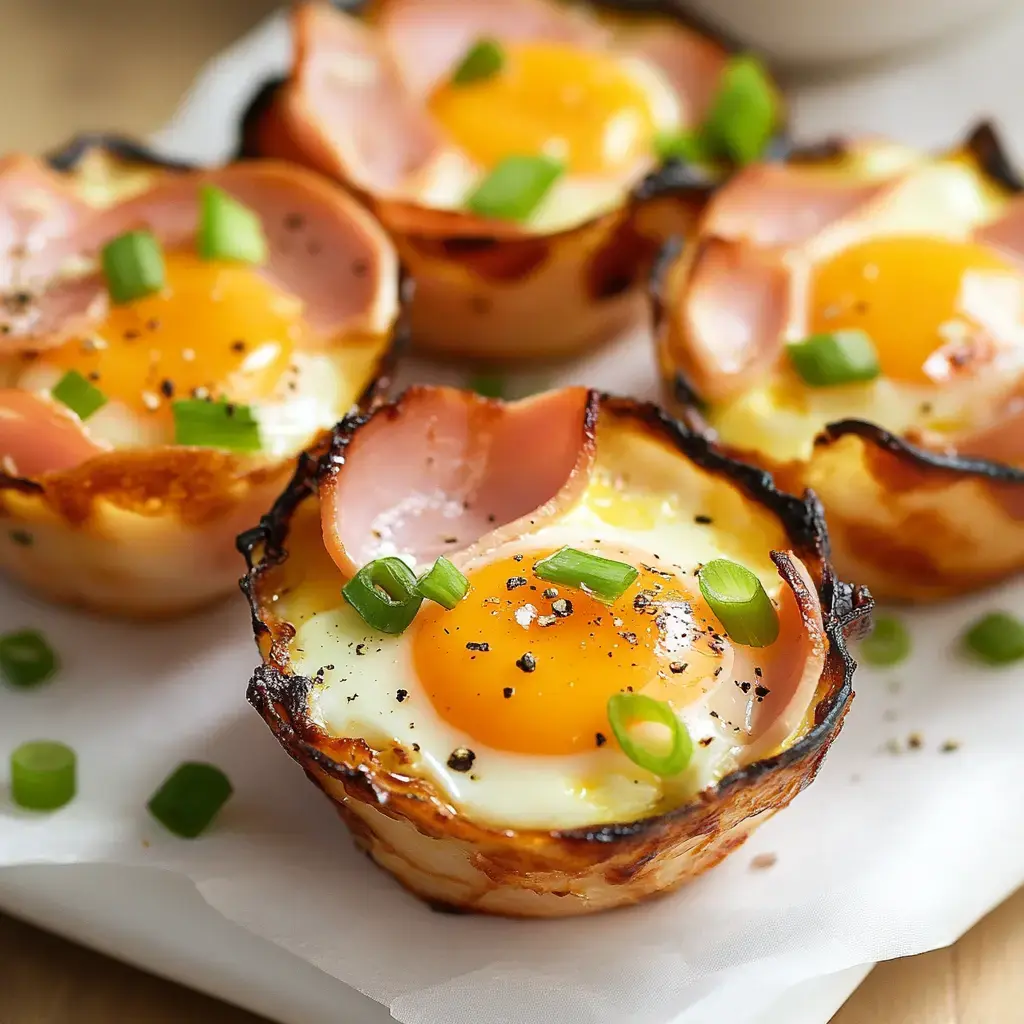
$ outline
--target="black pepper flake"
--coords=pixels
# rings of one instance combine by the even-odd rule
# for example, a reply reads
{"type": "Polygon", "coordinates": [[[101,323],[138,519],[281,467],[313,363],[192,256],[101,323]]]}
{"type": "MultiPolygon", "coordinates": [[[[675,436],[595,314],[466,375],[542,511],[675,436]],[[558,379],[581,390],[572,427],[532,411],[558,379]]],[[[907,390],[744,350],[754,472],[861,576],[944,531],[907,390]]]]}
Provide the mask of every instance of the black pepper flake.
{"type": "Polygon", "coordinates": [[[28,532],[20,529],[10,530],[9,536],[11,541],[15,544],[24,547],[28,547],[32,545],[33,541],[33,536],[28,532]]]}
{"type": "Polygon", "coordinates": [[[289,230],[298,230],[304,226],[305,220],[301,214],[292,212],[286,215],[284,222],[285,227],[289,230]]]}
{"type": "Polygon", "coordinates": [[[503,696],[505,699],[509,699],[513,696],[514,692],[514,688],[510,686],[503,687],[503,696]]]}
{"type": "Polygon", "coordinates": [[[351,265],[351,271],[354,277],[363,277],[369,272],[369,261],[360,258],[353,261],[351,265]]]}
{"type": "Polygon", "coordinates": [[[920,749],[923,745],[923,740],[920,734],[915,732],[908,736],[907,743],[908,748],[913,749],[920,749]]]}
{"type": "Polygon", "coordinates": [[[710,710],[710,716],[716,719],[720,717],[717,711],[712,710],[711,712],[710,710]]]}
{"type": "Polygon", "coordinates": [[[413,743],[412,746],[412,750],[415,752],[420,752],[420,745],[417,743],[413,743]]]}
{"type": "Polygon", "coordinates": [[[684,672],[688,668],[688,663],[677,662],[673,662],[669,664],[670,671],[674,674],[679,674],[684,672]]]}
{"type": "Polygon", "coordinates": [[[488,642],[466,642],[466,650],[482,652],[489,652],[490,648],[488,642]]]}
{"type": "Polygon", "coordinates": [[[363,643],[357,643],[355,650],[355,655],[362,656],[366,654],[367,644],[363,643]]]}
{"type": "Polygon", "coordinates": [[[527,673],[533,672],[536,668],[536,660],[534,655],[529,652],[525,652],[515,663],[518,668],[527,673]]]}
{"type": "Polygon", "coordinates": [[[396,698],[399,703],[403,702],[407,699],[408,695],[408,691],[404,689],[398,689],[396,694],[396,698]]]}
{"type": "Polygon", "coordinates": [[[139,331],[132,329],[124,331],[123,335],[124,339],[130,341],[138,339],[140,335],[139,331]]]}
{"type": "Polygon", "coordinates": [[[713,741],[713,737],[705,737],[698,741],[700,746],[705,747],[709,746],[713,741]]]}
{"type": "Polygon", "coordinates": [[[552,610],[557,617],[569,617],[573,612],[573,606],[570,600],[566,599],[559,599],[552,602],[552,610]]]}
{"type": "Polygon", "coordinates": [[[759,678],[762,677],[762,669],[759,667],[755,667],[754,671],[755,675],[759,678]]]}
{"type": "Polygon", "coordinates": [[[541,595],[546,599],[551,600],[557,598],[559,591],[555,588],[551,587],[545,589],[541,595]]]}
{"type": "Polygon", "coordinates": [[[715,670],[713,674],[716,678],[721,674],[722,670],[722,666],[718,666],[715,670]]]}
{"type": "Polygon", "coordinates": [[[450,545],[459,543],[459,539],[454,536],[443,537],[443,542],[450,545]]]}
{"type": "Polygon", "coordinates": [[[507,590],[511,591],[523,586],[526,586],[528,582],[526,578],[521,576],[514,576],[506,579],[506,586],[507,590]]]}
{"type": "Polygon", "coordinates": [[[162,395],[167,398],[173,397],[174,393],[174,383],[169,379],[165,379],[161,381],[159,388],[162,395]]]}
{"type": "Polygon", "coordinates": [[[635,633],[630,631],[623,631],[618,634],[631,645],[637,645],[638,639],[635,633]]]}
{"type": "MultiPolygon", "coordinates": [[[[513,560],[517,562],[522,562],[524,555],[522,554],[513,555],[513,560]]],[[[488,519],[489,521],[493,521],[494,516],[489,516],[488,519]]]]}
{"type": "Polygon", "coordinates": [[[231,351],[238,353],[243,353],[246,348],[246,344],[244,340],[235,340],[231,345],[231,351]]]}
{"type": "Polygon", "coordinates": [[[641,593],[634,598],[633,607],[636,612],[643,614],[650,603],[649,599],[645,594],[641,593]]]}
{"type": "Polygon", "coordinates": [[[161,325],[161,321],[157,318],[151,318],[146,322],[146,327],[150,332],[155,331],[159,329],[161,325]]]}
{"type": "Polygon", "coordinates": [[[949,753],[957,751],[960,745],[958,741],[950,739],[943,742],[939,748],[941,753],[949,753]]]}
{"type": "Polygon", "coordinates": [[[98,382],[100,379],[100,373],[97,371],[90,371],[87,375],[87,379],[93,382],[98,382]]]}
{"type": "Polygon", "coordinates": [[[762,684],[758,684],[754,690],[755,694],[758,698],[762,699],[770,693],[770,689],[762,684]]]}
{"type": "Polygon", "coordinates": [[[597,732],[595,735],[596,746],[599,747],[603,746],[607,741],[606,736],[600,732],[597,732]]]}
{"type": "Polygon", "coordinates": [[[346,698],[349,703],[354,701],[358,697],[358,693],[354,693],[346,698]]]}
{"type": "Polygon", "coordinates": [[[737,681],[737,684],[740,688],[744,694],[749,693],[751,689],[752,685],[749,681],[737,681]]]}
{"type": "Polygon", "coordinates": [[[471,749],[461,747],[454,750],[449,757],[447,761],[447,766],[454,771],[463,772],[468,772],[472,767],[475,761],[476,755],[471,749]]]}
{"type": "Polygon", "coordinates": [[[701,525],[709,525],[713,523],[712,517],[702,514],[694,515],[694,522],[701,525]]]}

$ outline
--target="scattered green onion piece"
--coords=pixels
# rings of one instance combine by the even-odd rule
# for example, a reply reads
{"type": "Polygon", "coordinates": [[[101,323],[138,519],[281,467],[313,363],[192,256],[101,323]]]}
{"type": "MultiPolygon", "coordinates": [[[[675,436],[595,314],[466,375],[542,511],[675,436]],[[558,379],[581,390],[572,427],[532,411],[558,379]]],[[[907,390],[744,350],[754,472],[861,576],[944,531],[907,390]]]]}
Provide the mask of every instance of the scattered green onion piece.
{"type": "Polygon", "coordinates": [[[420,577],[416,583],[415,590],[419,595],[435,602],[449,610],[453,609],[466,595],[469,589],[469,582],[465,575],[443,556],[439,556],[430,570],[420,577]]]}
{"type": "Polygon", "coordinates": [[[149,800],[147,807],[151,815],[171,832],[182,838],[195,838],[208,827],[234,791],[226,775],[214,765],[198,762],[187,762],[180,765],[161,785],[149,800]]]}
{"type": "Polygon", "coordinates": [[[165,282],[165,273],[163,255],[159,242],[151,232],[144,230],[136,230],[118,236],[104,246],[101,255],[102,267],[111,299],[118,304],[127,303],[162,290],[165,282]]]}
{"type": "Polygon", "coordinates": [[[545,156],[509,156],[499,162],[466,200],[467,208],[479,216],[525,222],[536,209],[565,168],[560,162],[545,156]]]}
{"type": "Polygon", "coordinates": [[[879,616],[874,619],[874,627],[870,635],[861,642],[858,648],[859,655],[865,663],[877,666],[893,666],[905,660],[911,650],[911,637],[905,626],[899,619],[889,616],[879,616]]]}
{"type": "Polygon", "coordinates": [[[765,647],[774,643],[779,634],[779,618],[776,610],[757,576],[744,566],[726,559],[715,559],[703,565],[699,573],[699,585],[702,594],[734,643],[750,647],[765,647]]]}
{"type": "Polygon", "coordinates": [[[59,809],[71,801],[76,794],[76,756],[74,751],[65,744],[53,741],[38,740],[25,743],[15,749],[11,755],[10,768],[11,795],[14,803],[26,809],[44,811],[59,809]]]}
{"type": "Polygon", "coordinates": [[[256,264],[264,263],[267,258],[268,247],[259,216],[222,189],[208,184],[200,189],[200,222],[197,240],[197,248],[200,256],[206,260],[221,259],[256,264]]]}
{"type": "Polygon", "coordinates": [[[472,378],[469,383],[470,389],[481,396],[489,398],[504,398],[504,388],[505,382],[503,378],[497,375],[489,374],[480,374],[472,378]]]}
{"type": "Polygon", "coordinates": [[[72,410],[83,421],[87,419],[107,403],[107,397],[81,374],[76,370],[67,371],[50,392],[54,398],[72,410]]]}
{"type": "Polygon", "coordinates": [[[800,342],[787,344],[787,353],[794,368],[805,383],[815,387],[826,387],[871,381],[879,375],[880,367],[876,350],[869,336],[861,330],[853,329],[813,335],[800,342]]]}
{"type": "Polygon", "coordinates": [[[971,625],[964,635],[963,642],[966,649],[980,660],[992,665],[1003,665],[1024,659],[1024,621],[1006,612],[993,612],[984,616],[971,625]]]}
{"type": "Polygon", "coordinates": [[[361,568],[342,590],[342,595],[371,627],[390,634],[400,634],[411,624],[419,609],[423,597],[417,592],[417,581],[411,569],[400,558],[389,556],[374,560],[361,568]]]}
{"type": "Polygon", "coordinates": [[[24,630],[0,636],[0,674],[10,685],[22,688],[30,688],[45,682],[54,675],[58,667],[58,660],[55,652],[38,630],[24,630]]]}
{"type": "Polygon", "coordinates": [[[534,573],[543,580],[586,591],[608,604],[619,598],[638,576],[638,570],[628,564],[608,559],[569,547],[564,548],[535,564],[534,573]]]}
{"type": "Polygon", "coordinates": [[[259,451],[262,446],[258,424],[250,408],[244,405],[234,405],[226,402],[191,399],[172,402],[175,431],[175,443],[179,445],[217,448],[245,452],[259,451]]]}
{"type": "Polygon", "coordinates": [[[464,85],[494,77],[505,65],[505,54],[497,41],[487,38],[481,38],[469,49],[451,76],[452,84],[464,85]]]}
{"type": "Polygon", "coordinates": [[[723,71],[710,113],[702,128],[703,134],[709,146],[740,166],[754,161],[761,156],[771,138],[778,120],[778,106],[775,89],[759,60],[749,55],[740,55],[730,59],[723,71]]]}
{"type": "Polygon", "coordinates": [[[655,137],[654,146],[656,156],[663,162],[677,160],[687,163],[707,164],[714,161],[714,154],[710,151],[704,136],[699,131],[682,131],[678,132],[661,132],[655,137]]]}
{"type": "Polygon", "coordinates": [[[625,755],[637,765],[660,776],[675,776],[686,768],[692,756],[693,746],[689,732],[668,703],[639,693],[619,692],[608,699],[607,714],[614,735],[625,755]],[[635,736],[632,727],[639,723],[654,723],[666,727],[669,732],[669,743],[663,753],[653,749],[635,736]]]}

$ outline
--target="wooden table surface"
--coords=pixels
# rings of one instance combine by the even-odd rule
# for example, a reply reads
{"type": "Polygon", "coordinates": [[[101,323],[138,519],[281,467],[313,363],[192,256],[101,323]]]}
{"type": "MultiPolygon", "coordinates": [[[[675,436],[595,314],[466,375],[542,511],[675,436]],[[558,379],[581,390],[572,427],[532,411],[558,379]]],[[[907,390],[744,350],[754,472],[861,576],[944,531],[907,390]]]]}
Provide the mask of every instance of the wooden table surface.
{"type": "MultiPolygon", "coordinates": [[[[144,134],[164,122],[201,64],[277,5],[271,0],[0,0],[0,137],[4,149],[38,150],[57,144],[77,130],[108,128],[144,134]]],[[[124,1021],[258,1024],[258,1018],[126,966],[0,915],[0,1023],[5,1024],[87,1024],[124,1021]]],[[[951,948],[879,966],[835,1018],[832,1024],[1012,1024],[1024,1017],[1024,889],[951,948]]]]}

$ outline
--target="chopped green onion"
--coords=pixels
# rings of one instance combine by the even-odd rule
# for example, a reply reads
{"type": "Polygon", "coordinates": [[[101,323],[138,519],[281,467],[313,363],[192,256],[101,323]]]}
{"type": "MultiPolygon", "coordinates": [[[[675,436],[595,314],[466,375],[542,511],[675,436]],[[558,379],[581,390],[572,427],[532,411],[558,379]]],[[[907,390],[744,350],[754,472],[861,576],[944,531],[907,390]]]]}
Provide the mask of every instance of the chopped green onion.
{"type": "Polygon", "coordinates": [[[480,374],[472,378],[469,383],[470,389],[481,396],[489,398],[503,398],[505,380],[498,375],[488,374],[480,374]]]}
{"type": "Polygon", "coordinates": [[[963,640],[965,648],[978,658],[991,665],[1003,665],[1024,659],[1024,621],[1006,612],[993,612],[984,616],[971,625],[964,635],[963,640]]]}
{"type": "Polygon", "coordinates": [[[207,184],[200,189],[201,212],[197,243],[198,254],[205,260],[219,259],[258,264],[266,262],[268,248],[261,221],[258,215],[222,189],[207,184]]]}
{"type": "Polygon", "coordinates": [[[54,398],[72,410],[83,422],[105,405],[108,400],[104,394],[77,371],[71,370],[66,373],[52,389],[51,393],[54,398]]]}
{"type": "Polygon", "coordinates": [[[774,131],[778,118],[778,106],[775,90],[760,61],[749,55],[740,55],[730,59],[723,71],[710,113],[702,128],[705,139],[710,147],[740,165],[755,161],[762,155],[774,131]]]}
{"type": "Polygon", "coordinates": [[[452,84],[464,85],[493,77],[503,68],[505,61],[504,52],[497,41],[485,37],[476,42],[467,52],[451,76],[452,84]]]}
{"type": "Polygon", "coordinates": [[[533,573],[541,579],[588,592],[607,604],[619,598],[638,576],[638,570],[628,564],[608,559],[569,547],[564,547],[557,552],[535,564],[533,573]]]}
{"type": "Polygon", "coordinates": [[[880,374],[880,367],[876,350],[869,336],[861,330],[853,329],[813,335],[800,342],[787,344],[787,353],[794,368],[805,383],[817,387],[827,387],[874,380],[880,374]]]}
{"type": "Polygon", "coordinates": [[[246,452],[259,451],[262,446],[258,424],[250,408],[244,405],[234,405],[226,402],[191,399],[172,402],[175,431],[175,443],[179,445],[217,448],[246,452]]]}
{"type": "Polygon", "coordinates": [[[687,163],[708,163],[714,161],[714,154],[710,151],[705,138],[699,131],[682,131],[678,132],[661,132],[656,135],[654,142],[655,155],[663,162],[677,160],[687,163]]]}
{"type": "Polygon", "coordinates": [[[771,645],[778,637],[780,628],[778,614],[758,577],[744,566],[726,559],[715,559],[703,565],[699,572],[699,585],[702,594],[733,642],[750,647],[763,647],[771,645]]]}
{"type": "Polygon", "coordinates": [[[473,212],[484,217],[521,221],[528,219],[563,172],[564,168],[560,162],[545,156],[509,156],[501,161],[467,198],[466,205],[473,212]]]}
{"type": "Polygon", "coordinates": [[[144,230],[136,230],[118,236],[104,246],[101,255],[102,267],[111,298],[117,304],[127,303],[159,291],[163,288],[165,280],[163,255],[159,242],[151,232],[144,230]]]}
{"type": "Polygon", "coordinates": [[[187,762],[180,765],[162,784],[147,803],[149,813],[171,832],[183,838],[195,838],[207,828],[234,791],[226,775],[214,765],[198,762],[187,762]]]}
{"type": "Polygon", "coordinates": [[[39,631],[33,630],[25,630],[0,636],[0,674],[10,685],[23,688],[29,688],[46,681],[54,675],[58,667],[58,660],[54,651],[39,631]]]}
{"type": "Polygon", "coordinates": [[[870,635],[861,642],[858,649],[860,656],[865,663],[878,666],[892,666],[904,661],[911,651],[911,638],[906,628],[899,619],[889,616],[879,616],[874,619],[874,627],[870,635]]]}
{"type": "Polygon", "coordinates": [[[465,597],[469,589],[469,580],[444,556],[439,556],[429,571],[419,578],[415,586],[416,593],[441,605],[445,608],[451,610],[465,597]]]}
{"type": "Polygon", "coordinates": [[[417,592],[416,579],[411,569],[400,558],[389,556],[374,560],[361,568],[342,590],[342,595],[371,627],[390,634],[400,634],[411,624],[419,609],[423,597],[417,592]]]}
{"type": "Polygon", "coordinates": [[[686,768],[692,756],[693,746],[689,732],[668,703],[639,693],[619,692],[608,699],[607,712],[612,731],[621,748],[628,758],[640,767],[660,776],[675,776],[686,768]],[[661,726],[669,731],[667,748],[659,751],[664,745],[642,741],[636,734],[635,726],[649,723],[661,726]]]}
{"type": "Polygon", "coordinates": [[[76,794],[76,755],[70,747],[60,742],[39,740],[22,744],[12,752],[10,764],[11,799],[19,806],[33,810],[55,810],[70,802],[76,794]]]}

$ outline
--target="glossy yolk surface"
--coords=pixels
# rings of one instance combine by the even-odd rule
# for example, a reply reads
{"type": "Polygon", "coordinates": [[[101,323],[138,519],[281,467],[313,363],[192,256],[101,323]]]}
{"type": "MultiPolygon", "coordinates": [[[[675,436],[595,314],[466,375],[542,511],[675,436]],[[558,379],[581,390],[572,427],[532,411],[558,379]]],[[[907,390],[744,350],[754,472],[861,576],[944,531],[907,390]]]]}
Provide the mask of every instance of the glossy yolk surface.
{"type": "Polygon", "coordinates": [[[1019,272],[992,250],[977,244],[938,238],[897,236],[872,240],[849,247],[815,269],[812,279],[810,334],[855,328],[865,331],[875,343],[883,374],[907,382],[925,382],[934,378],[925,368],[930,356],[945,345],[970,345],[982,340],[985,330],[965,309],[968,291],[972,286],[993,284],[993,278],[1020,278],[1019,272]]]}
{"type": "Polygon", "coordinates": [[[611,607],[582,592],[545,582],[534,576],[531,565],[549,552],[533,552],[519,562],[509,558],[486,565],[469,575],[471,587],[467,597],[451,612],[425,601],[413,627],[413,656],[416,675],[440,716],[490,748],[523,753],[557,755],[589,750],[612,740],[606,709],[609,696],[631,686],[636,692],[657,683],[657,697],[681,706],[701,694],[701,682],[712,676],[720,656],[708,648],[708,637],[695,635],[689,606],[679,604],[682,584],[645,570],[611,607]],[[571,614],[554,617],[551,604],[561,599],[571,601],[571,614]],[[527,652],[533,656],[535,669],[526,672],[517,664],[527,652]],[[658,601],[671,593],[677,600],[668,616],[658,601]],[[544,597],[544,590],[555,587],[557,598],[544,597]],[[486,644],[487,650],[472,649],[466,644],[486,644]]]}
{"type": "Polygon", "coordinates": [[[627,169],[651,150],[656,124],[650,96],[624,65],[613,57],[553,43],[506,44],[504,66],[492,77],[461,85],[445,81],[429,99],[430,111],[456,144],[487,169],[507,156],[544,154],[564,161],[568,172],[599,175],[627,169]]]}
{"type": "Polygon", "coordinates": [[[273,391],[290,365],[292,353],[303,332],[302,305],[298,299],[279,290],[248,265],[202,260],[190,251],[165,253],[166,283],[162,291],[122,305],[111,305],[107,318],[88,339],[75,340],[46,355],[46,360],[64,371],[75,369],[89,379],[111,400],[119,400],[138,412],[168,415],[172,400],[210,395],[242,403],[258,400],[273,391]]]}

